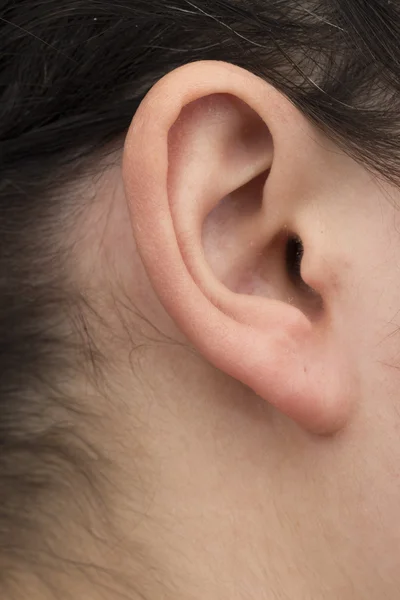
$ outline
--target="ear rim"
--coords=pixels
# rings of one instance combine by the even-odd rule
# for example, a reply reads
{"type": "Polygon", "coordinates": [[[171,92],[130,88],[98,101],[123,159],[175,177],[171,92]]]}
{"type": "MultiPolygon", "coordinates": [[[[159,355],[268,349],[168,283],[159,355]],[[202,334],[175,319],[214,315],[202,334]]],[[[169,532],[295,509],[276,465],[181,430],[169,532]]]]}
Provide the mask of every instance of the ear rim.
{"type": "MultiPolygon", "coordinates": [[[[170,272],[162,278],[157,264],[154,274],[152,256],[147,255],[146,250],[152,246],[150,239],[156,244],[159,236],[167,233],[169,240],[173,239],[175,230],[170,211],[165,209],[169,204],[161,201],[158,195],[151,193],[156,183],[154,175],[146,179],[140,177],[141,165],[153,164],[152,172],[159,174],[157,181],[168,182],[168,143],[161,144],[160,140],[167,140],[165,135],[177,120],[184,106],[202,97],[220,93],[233,95],[242,100],[257,112],[265,103],[268,95],[277,112],[277,120],[284,121],[288,118],[287,111],[283,110],[280,93],[253,74],[239,67],[220,61],[200,61],[182,66],[167,75],[155,84],[140,105],[133,119],[125,141],[122,165],[122,172],[129,210],[138,250],[146,270],[151,280],[155,277],[158,281],[157,289],[163,304],[175,320],[180,316],[174,312],[175,301],[170,294],[165,293],[170,276],[177,274],[170,272]],[[137,225],[151,208],[153,215],[152,226],[145,229],[137,225]],[[177,78],[196,82],[181,88],[177,99],[175,82],[177,78]],[[141,147],[137,143],[137,139],[150,139],[154,141],[141,147]],[[210,68],[214,68],[219,75],[210,80],[210,68]],[[258,94],[246,93],[246,89],[252,89],[256,87],[258,94]],[[131,189],[136,189],[141,193],[131,194],[131,189]],[[135,170],[130,168],[131,164],[139,165],[135,170]],[[159,104],[163,105],[163,110],[156,110],[159,104]],[[243,80],[247,80],[248,86],[244,85],[243,80]],[[162,218],[155,218],[162,213],[162,218]],[[266,85],[268,91],[263,90],[266,85]],[[150,113],[152,118],[147,118],[150,113]]],[[[179,246],[175,244],[164,244],[164,255],[174,250],[176,259],[179,252],[179,246]]],[[[276,132],[272,126],[270,129],[272,137],[276,132]]]]}
{"type": "MultiPolygon", "coordinates": [[[[291,112],[296,110],[288,100],[282,103],[282,95],[263,80],[239,67],[215,61],[202,61],[181,67],[158,82],[145,98],[133,120],[126,139],[123,160],[123,177],[136,245],[151,283],[163,306],[185,335],[209,362],[232,377],[242,382],[280,411],[312,433],[331,435],[338,432],[348,420],[350,403],[342,394],[334,367],[329,374],[326,368],[326,352],[317,353],[318,335],[302,312],[293,306],[270,300],[266,311],[265,299],[236,295],[233,311],[228,292],[220,287],[214,299],[205,295],[194,280],[181,253],[168,199],[168,132],[177,120],[184,106],[202,97],[219,93],[235,95],[262,116],[266,101],[276,117],[268,125],[273,139],[278,134],[274,123],[288,123],[291,112]],[[270,313],[278,325],[273,332],[260,326],[256,330],[242,318],[250,312],[255,315],[270,313]],[[291,379],[285,387],[277,374],[277,358],[268,365],[267,355],[280,357],[285,361],[280,372],[291,373],[291,379]],[[142,176],[152,164],[151,177],[142,176]],[[329,385],[330,393],[323,397],[322,392],[329,385]],[[221,301],[224,297],[225,308],[221,310],[221,301]],[[214,340],[213,345],[206,341],[208,337],[214,340]],[[182,83],[177,94],[177,81],[182,83]],[[217,331],[219,340],[215,344],[217,331]],[[214,76],[210,78],[210,68],[214,76]]],[[[265,321],[271,324],[271,317],[265,321]]]]}

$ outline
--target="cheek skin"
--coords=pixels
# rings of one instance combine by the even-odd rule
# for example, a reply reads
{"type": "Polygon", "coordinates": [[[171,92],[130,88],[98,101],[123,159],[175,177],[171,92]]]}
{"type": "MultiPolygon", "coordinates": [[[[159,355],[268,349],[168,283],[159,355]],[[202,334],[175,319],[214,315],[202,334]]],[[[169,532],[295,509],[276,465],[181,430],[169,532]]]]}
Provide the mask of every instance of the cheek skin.
{"type": "Polygon", "coordinates": [[[400,223],[398,210],[384,198],[374,196],[368,204],[368,212],[360,210],[338,236],[338,247],[352,249],[343,263],[347,271],[346,278],[340,281],[341,291],[336,313],[340,318],[348,345],[352,345],[357,361],[361,385],[356,414],[344,437],[347,443],[343,448],[343,469],[347,469],[345,488],[347,511],[351,517],[348,525],[364,563],[370,565],[382,579],[382,590],[390,582],[399,585],[400,558],[398,552],[400,541],[399,511],[400,501],[400,272],[400,234],[395,225],[400,223]]]}

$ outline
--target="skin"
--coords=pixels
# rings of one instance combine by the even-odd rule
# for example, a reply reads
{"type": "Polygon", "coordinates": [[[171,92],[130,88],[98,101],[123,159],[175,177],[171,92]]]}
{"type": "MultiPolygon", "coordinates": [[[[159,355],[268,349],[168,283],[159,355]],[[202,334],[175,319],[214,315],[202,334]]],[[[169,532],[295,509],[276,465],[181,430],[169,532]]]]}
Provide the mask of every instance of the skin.
{"type": "Polygon", "coordinates": [[[397,600],[400,587],[400,479],[400,358],[398,343],[400,281],[399,190],[375,178],[330,141],[269,84],[237,67],[215,62],[191,64],[166,76],[148,95],[133,120],[122,154],[96,184],[97,201],[90,204],[77,232],[80,261],[75,265],[76,279],[84,287],[90,275],[93,299],[101,297],[97,307],[113,336],[98,331],[99,342],[109,360],[107,378],[114,404],[104,399],[100,407],[106,424],[100,438],[113,462],[112,478],[116,491],[110,496],[116,527],[123,532],[124,543],[104,560],[126,573],[132,572],[149,597],[200,600],[290,599],[303,600],[397,600]],[[300,272],[305,285],[290,280],[284,258],[288,231],[300,235],[305,248],[300,272]],[[131,551],[139,539],[153,570],[147,572],[131,551]]]}

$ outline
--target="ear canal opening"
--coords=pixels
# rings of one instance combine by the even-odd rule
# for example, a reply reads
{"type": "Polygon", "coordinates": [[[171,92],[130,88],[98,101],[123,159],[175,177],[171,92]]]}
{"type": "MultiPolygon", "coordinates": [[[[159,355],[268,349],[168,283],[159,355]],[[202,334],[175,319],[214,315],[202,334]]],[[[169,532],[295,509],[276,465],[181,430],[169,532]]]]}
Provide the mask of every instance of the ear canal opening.
{"type": "Polygon", "coordinates": [[[298,234],[290,232],[286,234],[285,259],[286,270],[290,281],[297,293],[297,297],[301,299],[301,305],[304,313],[310,318],[314,314],[318,314],[323,307],[323,301],[321,296],[311,287],[304,280],[302,276],[302,264],[306,249],[302,239],[298,234]]]}
{"type": "Polygon", "coordinates": [[[306,285],[301,276],[301,265],[304,254],[304,247],[303,243],[301,239],[298,235],[289,235],[286,244],[286,267],[290,278],[294,284],[302,286],[306,285]]]}

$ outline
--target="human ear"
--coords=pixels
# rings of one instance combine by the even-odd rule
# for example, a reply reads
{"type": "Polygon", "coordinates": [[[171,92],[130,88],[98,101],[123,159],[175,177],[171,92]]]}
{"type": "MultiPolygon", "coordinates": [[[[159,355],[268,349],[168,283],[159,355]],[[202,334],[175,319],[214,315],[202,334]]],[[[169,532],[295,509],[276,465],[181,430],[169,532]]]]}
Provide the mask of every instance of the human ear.
{"type": "Polygon", "coordinates": [[[151,283],[165,309],[188,339],[211,364],[249,387],[276,409],[310,432],[324,434],[334,434],[347,423],[354,401],[354,388],[346,362],[346,357],[325,314],[325,305],[331,289],[322,269],[315,270],[310,252],[318,253],[317,246],[307,251],[307,242],[317,224],[313,218],[300,218],[309,202],[318,203],[313,179],[319,178],[319,194],[323,190],[317,145],[312,133],[312,127],[284,96],[263,80],[238,67],[220,62],[207,61],[186,65],[165,76],[148,94],[137,111],[127,136],[123,160],[123,175],[135,242],[151,283]],[[288,270],[288,257],[300,254],[301,242],[305,243],[302,271],[293,277],[288,270]]]}

